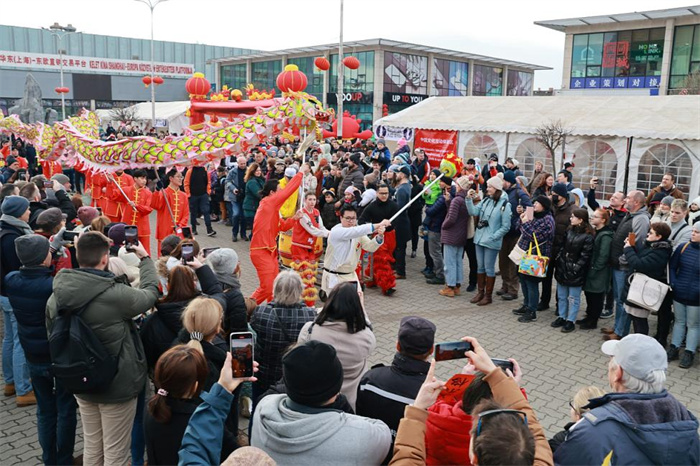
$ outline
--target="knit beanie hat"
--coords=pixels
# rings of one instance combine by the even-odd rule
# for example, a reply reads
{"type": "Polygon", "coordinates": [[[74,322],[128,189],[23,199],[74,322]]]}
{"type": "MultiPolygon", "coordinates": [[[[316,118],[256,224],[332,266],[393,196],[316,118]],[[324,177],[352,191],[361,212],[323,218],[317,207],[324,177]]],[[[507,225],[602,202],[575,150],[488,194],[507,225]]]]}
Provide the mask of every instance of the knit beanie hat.
{"type": "Polygon", "coordinates": [[[77,210],[77,215],[80,221],[83,226],[89,226],[93,220],[99,216],[99,211],[95,208],[91,206],[82,206],[77,210]]]}
{"type": "Polygon", "coordinates": [[[542,205],[545,211],[551,210],[552,203],[550,198],[546,196],[542,195],[541,195],[534,199],[534,202],[537,202],[542,205]]]}
{"type": "Polygon", "coordinates": [[[380,138],[381,139],[377,139],[376,144],[381,144],[386,145],[386,143],[384,139],[380,138]]]}
{"type": "Polygon", "coordinates": [[[700,222],[695,222],[692,227],[694,231],[700,232],[700,222]]]}
{"type": "Polygon", "coordinates": [[[115,223],[111,225],[108,231],[108,237],[113,241],[115,246],[122,246],[125,241],[125,223],[115,223]]]}
{"type": "Polygon", "coordinates": [[[568,198],[568,192],[565,184],[561,183],[555,183],[552,188],[552,192],[557,195],[561,197],[565,197],[568,198]]]}
{"type": "Polygon", "coordinates": [[[669,207],[670,207],[672,203],[675,199],[673,196],[666,196],[661,200],[661,204],[663,204],[669,207]]]}
{"type": "Polygon", "coordinates": [[[43,236],[36,234],[32,234],[30,235],[24,235],[16,238],[14,243],[16,252],[19,259],[23,266],[27,267],[38,266],[45,260],[48,254],[50,246],[48,239],[43,236]]]}
{"type": "Polygon", "coordinates": [[[504,172],[503,179],[511,184],[511,185],[516,184],[517,180],[514,172],[510,170],[508,170],[504,172]]]}
{"type": "Polygon", "coordinates": [[[453,183],[453,178],[445,175],[441,179],[441,181],[445,183],[447,186],[451,186],[453,183]]]}
{"type": "Polygon", "coordinates": [[[229,456],[220,466],[276,466],[277,463],[264,451],[258,448],[249,446],[238,448],[232,453],[229,456]]]}
{"type": "Polygon", "coordinates": [[[207,257],[205,261],[216,274],[223,275],[232,275],[239,263],[239,259],[237,253],[233,249],[227,248],[221,248],[211,252],[207,257]]]}
{"type": "Polygon", "coordinates": [[[436,177],[439,177],[441,173],[439,169],[435,168],[436,169],[432,169],[431,172],[432,173],[436,175],[436,177]]]}
{"type": "Polygon", "coordinates": [[[59,184],[64,185],[68,183],[70,183],[70,179],[67,175],[60,173],[59,174],[55,174],[51,179],[57,181],[59,184]]]}
{"type": "Polygon", "coordinates": [[[56,227],[62,223],[63,219],[63,215],[61,210],[57,207],[53,207],[43,211],[38,216],[36,220],[36,226],[46,232],[53,230],[56,227]]]}
{"type": "Polygon", "coordinates": [[[405,138],[401,138],[397,143],[397,145],[399,148],[407,145],[407,142],[405,138]]]}
{"type": "Polygon", "coordinates": [[[339,393],[343,382],[343,369],[333,346],[315,340],[311,340],[304,344],[296,347],[282,358],[283,372],[283,379],[287,390],[287,394],[291,400],[300,404],[310,406],[318,406],[326,402],[339,393]]]}
{"type": "Polygon", "coordinates": [[[29,208],[30,203],[27,199],[21,196],[12,195],[5,197],[0,208],[2,214],[7,215],[18,218],[22,216],[29,208]]]}
{"type": "Polygon", "coordinates": [[[497,190],[502,191],[503,189],[503,182],[502,173],[498,173],[496,176],[492,177],[487,181],[487,185],[497,190]]]}
{"type": "Polygon", "coordinates": [[[456,181],[457,185],[464,191],[468,190],[472,183],[468,178],[467,176],[462,176],[456,179],[456,181]]]}

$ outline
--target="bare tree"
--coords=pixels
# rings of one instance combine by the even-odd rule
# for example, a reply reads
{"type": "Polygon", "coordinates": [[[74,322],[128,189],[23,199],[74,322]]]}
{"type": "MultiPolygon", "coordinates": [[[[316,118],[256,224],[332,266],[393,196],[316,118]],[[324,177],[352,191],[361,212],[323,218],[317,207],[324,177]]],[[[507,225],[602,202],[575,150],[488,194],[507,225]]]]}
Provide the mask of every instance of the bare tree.
{"type": "Polygon", "coordinates": [[[123,107],[119,108],[114,108],[110,110],[109,115],[110,121],[117,121],[126,125],[131,125],[136,118],[136,112],[133,108],[129,107],[123,107]]]}
{"type": "Polygon", "coordinates": [[[555,154],[558,147],[561,146],[567,136],[571,135],[571,129],[567,128],[561,120],[552,121],[554,120],[544,123],[537,127],[535,132],[537,141],[541,143],[547,150],[550,154],[552,167],[552,174],[557,172],[555,160],[555,154]]]}
{"type": "Polygon", "coordinates": [[[696,70],[690,74],[685,77],[683,81],[679,84],[678,88],[674,89],[669,93],[679,95],[700,95],[700,71],[696,70]]]}

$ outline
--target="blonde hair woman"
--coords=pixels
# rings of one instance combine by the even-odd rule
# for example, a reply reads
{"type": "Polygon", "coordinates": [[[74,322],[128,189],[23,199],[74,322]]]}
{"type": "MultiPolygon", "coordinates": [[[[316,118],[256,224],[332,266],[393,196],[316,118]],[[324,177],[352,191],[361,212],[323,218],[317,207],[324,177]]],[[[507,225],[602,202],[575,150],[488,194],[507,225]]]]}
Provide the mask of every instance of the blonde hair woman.
{"type": "Polygon", "coordinates": [[[604,391],[598,387],[594,386],[588,386],[578,390],[569,404],[570,410],[570,416],[571,422],[567,423],[564,429],[555,435],[549,442],[551,448],[553,453],[565,440],[570,429],[574,427],[590,409],[591,408],[587,408],[589,401],[595,398],[601,397],[605,395],[604,391]]]}

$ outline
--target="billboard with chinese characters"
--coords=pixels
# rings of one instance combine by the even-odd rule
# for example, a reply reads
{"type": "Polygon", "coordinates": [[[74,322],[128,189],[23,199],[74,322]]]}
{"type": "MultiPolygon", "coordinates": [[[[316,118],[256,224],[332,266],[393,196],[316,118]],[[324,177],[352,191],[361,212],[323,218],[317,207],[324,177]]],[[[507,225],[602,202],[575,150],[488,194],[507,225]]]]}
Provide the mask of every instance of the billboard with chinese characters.
{"type": "MultiPolygon", "coordinates": [[[[60,55],[5,51],[0,51],[0,65],[4,68],[29,69],[59,71],[61,66],[61,59],[63,63],[63,71],[68,72],[87,72],[117,74],[146,75],[151,72],[150,62],[135,60],[125,60],[104,58],[60,55]]],[[[166,77],[190,77],[194,72],[194,65],[190,64],[164,63],[155,62],[154,67],[155,74],[166,77]]]]}
{"type": "Polygon", "coordinates": [[[438,166],[441,160],[449,153],[456,153],[457,147],[457,131],[431,130],[417,129],[415,135],[415,149],[423,149],[430,162],[431,166],[438,166]]]}

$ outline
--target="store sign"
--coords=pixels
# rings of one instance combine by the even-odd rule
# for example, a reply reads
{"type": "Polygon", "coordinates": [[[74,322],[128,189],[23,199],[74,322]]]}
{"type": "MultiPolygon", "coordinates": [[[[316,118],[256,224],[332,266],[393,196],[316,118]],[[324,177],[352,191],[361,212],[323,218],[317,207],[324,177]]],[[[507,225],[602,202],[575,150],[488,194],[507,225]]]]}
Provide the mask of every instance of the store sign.
{"type": "Polygon", "coordinates": [[[431,166],[437,166],[444,157],[450,153],[457,153],[457,131],[431,130],[417,129],[415,135],[415,149],[423,149],[429,159],[431,166]]]}
{"type": "MultiPolygon", "coordinates": [[[[347,92],[343,94],[342,100],[344,103],[363,104],[373,104],[373,98],[374,100],[373,92],[347,92]]],[[[337,93],[327,93],[327,104],[337,104],[337,93]]]]}
{"type": "Polygon", "coordinates": [[[633,77],[587,78],[580,77],[571,79],[570,84],[570,89],[601,89],[624,88],[658,88],[660,85],[660,76],[641,76],[637,77],[633,77]]]}
{"type": "Polygon", "coordinates": [[[388,104],[407,105],[407,106],[419,103],[428,98],[428,95],[419,95],[399,93],[384,92],[384,98],[383,103],[388,104]]]}
{"type": "MultiPolygon", "coordinates": [[[[135,60],[124,60],[104,58],[46,54],[0,51],[0,67],[5,68],[37,69],[59,71],[63,60],[63,70],[67,72],[91,72],[143,75],[151,73],[150,62],[135,60]]],[[[194,72],[194,66],[190,64],[164,63],[154,63],[154,73],[161,76],[180,77],[190,77],[194,72]]]]}
{"type": "Polygon", "coordinates": [[[374,128],[374,132],[375,138],[388,140],[397,141],[403,138],[407,141],[411,141],[414,136],[414,130],[411,128],[402,128],[379,125],[374,128]]]}

